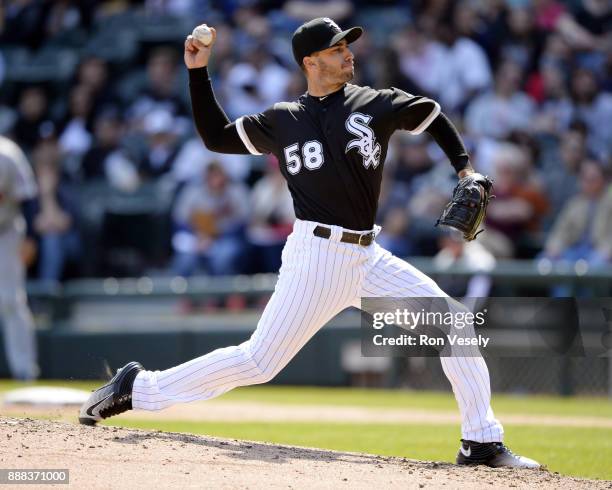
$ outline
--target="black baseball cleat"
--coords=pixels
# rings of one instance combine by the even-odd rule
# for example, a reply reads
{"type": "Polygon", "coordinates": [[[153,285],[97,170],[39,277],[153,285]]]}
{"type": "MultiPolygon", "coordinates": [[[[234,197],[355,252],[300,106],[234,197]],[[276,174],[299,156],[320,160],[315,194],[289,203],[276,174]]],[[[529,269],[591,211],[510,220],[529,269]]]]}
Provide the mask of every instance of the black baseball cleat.
{"type": "Polygon", "coordinates": [[[496,468],[501,467],[537,469],[542,466],[532,459],[516,455],[501,442],[481,443],[461,439],[462,443],[456,459],[457,465],[485,465],[496,468]]]}
{"type": "Polygon", "coordinates": [[[94,425],[101,420],[124,412],[128,410],[132,409],[132,388],[134,380],[139,372],[144,369],[140,363],[136,362],[131,362],[118,370],[114,377],[106,384],[93,392],[88,399],[81,407],[79,417],[79,423],[86,425],[94,425]]]}

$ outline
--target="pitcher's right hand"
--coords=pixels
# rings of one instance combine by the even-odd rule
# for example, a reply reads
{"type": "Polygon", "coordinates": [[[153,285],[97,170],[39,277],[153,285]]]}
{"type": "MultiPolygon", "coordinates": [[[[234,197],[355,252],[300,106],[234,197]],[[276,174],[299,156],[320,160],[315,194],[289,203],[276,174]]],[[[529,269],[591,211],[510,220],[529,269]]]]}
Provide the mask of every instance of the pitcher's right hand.
{"type": "Polygon", "coordinates": [[[186,38],[184,46],[184,61],[188,69],[199,68],[207,66],[216,37],[216,30],[211,27],[213,38],[211,42],[208,46],[205,46],[191,35],[186,38]]]}

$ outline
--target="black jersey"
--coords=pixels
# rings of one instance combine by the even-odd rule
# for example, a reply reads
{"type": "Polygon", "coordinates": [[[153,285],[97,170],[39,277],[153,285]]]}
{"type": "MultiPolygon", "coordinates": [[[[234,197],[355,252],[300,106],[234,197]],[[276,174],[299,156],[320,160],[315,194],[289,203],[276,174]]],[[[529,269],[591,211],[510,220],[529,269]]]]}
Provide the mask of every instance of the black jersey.
{"type": "Polygon", "coordinates": [[[295,102],[281,102],[262,113],[239,118],[235,123],[242,142],[252,154],[272,153],[276,155],[292,196],[297,218],[340,226],[354,230],[370,230],[373,226],[376,213],[384,163],[390,135],[399,128],[414,134],[422,133],[440,113],[440,106],[431,99],[412,95],[395,88],[379,90],[347,84],[343,88],[324,97],[316,97],[305,94],[295,102]]]}

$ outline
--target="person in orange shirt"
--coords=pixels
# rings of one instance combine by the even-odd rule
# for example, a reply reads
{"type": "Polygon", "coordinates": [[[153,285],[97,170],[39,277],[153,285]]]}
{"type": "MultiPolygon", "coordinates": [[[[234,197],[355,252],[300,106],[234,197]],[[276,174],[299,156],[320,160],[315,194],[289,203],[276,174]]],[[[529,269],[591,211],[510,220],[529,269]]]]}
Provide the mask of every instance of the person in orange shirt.
{"type": "Polygon", "coordinates": [[[494,164],[495,172],[495,184],[494,191],[496,198],[491,201],[487,213],[487,237],[483,236],[483,244],[495,255],[499,257],[510,257],[530,255],[533,248],[537,248],[537,244],[540,240],[539,232],[542,218],[548,213],[549,205],[547,198],[533,177],[530,159],[526,152],[516,145],[510,144],[504,144],[497,153],[494,164]]]}

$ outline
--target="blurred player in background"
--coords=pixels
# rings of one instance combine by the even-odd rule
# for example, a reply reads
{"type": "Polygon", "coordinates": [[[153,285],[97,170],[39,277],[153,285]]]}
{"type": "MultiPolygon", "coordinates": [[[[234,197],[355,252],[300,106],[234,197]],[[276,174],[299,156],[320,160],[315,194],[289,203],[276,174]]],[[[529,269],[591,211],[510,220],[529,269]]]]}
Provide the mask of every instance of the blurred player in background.
{"type": "Polygon", "coordinates": [[[25,155],[17,145],[7,138],[0,136],[0,321],[3,326],[6,355],[13,378],[24,380],[35,379],[38,375],[34,321],[28,306],[25,285],[25,275],[26,263],[30,262],[35,254],[33,242],[26,237],[26,224],[22,209],[30,204],[36,193],[36,184],[30,165],[25,155]]]}

